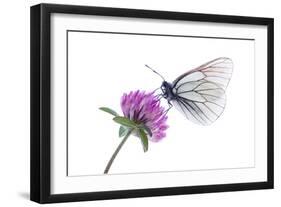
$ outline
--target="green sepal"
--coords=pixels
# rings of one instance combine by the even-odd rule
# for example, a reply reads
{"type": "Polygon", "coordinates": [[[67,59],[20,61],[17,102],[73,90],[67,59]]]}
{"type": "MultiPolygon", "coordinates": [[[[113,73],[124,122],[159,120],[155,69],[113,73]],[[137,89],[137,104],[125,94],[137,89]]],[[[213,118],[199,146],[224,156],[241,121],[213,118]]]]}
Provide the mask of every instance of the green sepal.
{"type": "Polygon", "coordinates": [[[138,128],[138,125],[133,121],[128,118],[119,116],[117,116],[113,118],[114,121],[126,127],[133,128],[138,128]]]}
{"type": "Polygon", "coordinates": [[[111,109],[107,107],[100,107],[99,109],[110,114],[114,116],[119,116],[118,113],[111,109]]]}
{"type": "Polygon", "coordinates": [[[149,127],[146,127],[148,126],[141,124],[143,125],[139,125],[138,128],[142,129],[147,132],[147,133],[151,138],[152,136],[152,132],[149,127]]]}
{"type": "Polygon", "coordinates": [[[119,129],[119,136],[120,138],[126,136],[128,134],[129,130],[128,128],[123,126],[122,124],[119,129]]]}
{"type": "Polygon", "coordinates": [[[148,150],[148,138],[144,130],[142,129],[138,129],[137,132],[140,138],[143,148],[144,152],[147,152],[148,150]]]}

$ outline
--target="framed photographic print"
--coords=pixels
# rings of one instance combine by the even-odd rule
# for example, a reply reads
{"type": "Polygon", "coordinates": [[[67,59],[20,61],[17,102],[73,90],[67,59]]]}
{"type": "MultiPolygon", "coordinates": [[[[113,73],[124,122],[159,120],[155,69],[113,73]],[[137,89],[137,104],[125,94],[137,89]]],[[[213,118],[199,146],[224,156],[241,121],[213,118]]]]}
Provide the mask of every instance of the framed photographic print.
{"type": "Polygon", "coordinates": [[[143,10],[46,4],[31,6],[31,200],[41,203],[93,200],[217,192],[273,188],[273,19],[265,18],[143,10]]]}

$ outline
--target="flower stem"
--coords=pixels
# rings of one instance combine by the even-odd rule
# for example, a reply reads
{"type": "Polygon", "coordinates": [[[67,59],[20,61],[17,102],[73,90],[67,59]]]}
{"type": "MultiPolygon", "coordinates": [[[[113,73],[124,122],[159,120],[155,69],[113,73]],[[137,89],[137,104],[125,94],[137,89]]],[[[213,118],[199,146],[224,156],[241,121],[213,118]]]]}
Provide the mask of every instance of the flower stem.
{"type": "Polygon", "coordinates": [[[122,147],[125,143],[128,138],[133,130],[134,129],[130,129],[126,135],[120,143],[114,152],[109,161],[104,171],[104,174],[107,174],[114,160],[121,149],[122,147]]]}

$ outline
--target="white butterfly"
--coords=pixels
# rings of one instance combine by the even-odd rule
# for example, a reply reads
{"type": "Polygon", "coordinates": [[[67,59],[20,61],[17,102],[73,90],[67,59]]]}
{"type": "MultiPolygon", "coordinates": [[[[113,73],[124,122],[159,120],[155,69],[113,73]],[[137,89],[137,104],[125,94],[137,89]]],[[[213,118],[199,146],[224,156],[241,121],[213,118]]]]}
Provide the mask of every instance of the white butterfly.
{"type": "Polygon", "coordinates": [[[226,103],[226,98],[225,91],[232,76],[233,64],[231,58],[219,57],[183,74],[171,83],[167,82],[159,73],[152,69],[156,73],[162,77],[163,81],[161,87],[162,92],[161,96],[168,100],[170,107],[174,106],[189,120],[197,124],[204,125],[209,125],[218,119],[224,110],[226,103]]]}

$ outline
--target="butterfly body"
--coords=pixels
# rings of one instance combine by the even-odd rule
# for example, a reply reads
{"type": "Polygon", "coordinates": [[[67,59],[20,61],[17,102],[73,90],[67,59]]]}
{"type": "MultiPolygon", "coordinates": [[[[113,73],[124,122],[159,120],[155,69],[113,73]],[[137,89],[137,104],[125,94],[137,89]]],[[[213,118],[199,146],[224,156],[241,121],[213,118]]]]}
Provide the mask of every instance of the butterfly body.
{"type": "Polygon", "coordinates": [[[166,99],[167,99],[168,103],[170,103],[170,101],[176,99],[176,95],[173,92],[173,85],[170,83],[166,81],[163,81],[161,87],[162,92],[162,96],[166,99]]]}
{"type": "Polygon", "coordinates": [[[169,105],[169,109],[173,106],[185,116],[189,120],[200,125],[209,125],[216,121],[224,111],[226,103],[226,98],[225,91],[231,78],[233,67],[233,63],[231,59],[226,57],[220,57],[206,63],[181,75],[171,83],[167,82],[160,74],[148,66],[146,65],[149,68],[163,79],[161,86],[161,96],[166,99],[169,105]]]}

